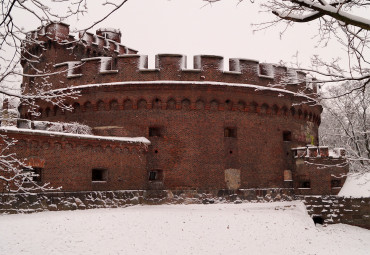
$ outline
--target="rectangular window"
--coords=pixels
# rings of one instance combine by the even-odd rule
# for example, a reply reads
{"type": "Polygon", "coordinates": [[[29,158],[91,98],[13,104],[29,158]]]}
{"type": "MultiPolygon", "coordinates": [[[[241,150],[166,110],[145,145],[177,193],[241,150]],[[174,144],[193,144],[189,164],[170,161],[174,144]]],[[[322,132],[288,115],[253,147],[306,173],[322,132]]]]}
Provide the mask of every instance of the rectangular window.
{"type": "Polygon", "coordinates": [[[300,184],[300,188],[311,188],[310,181],[302,181],[300,184]]]}
{"type": "Polygon", "coordinates": [[[149,127],[149,137],[160,137],[161,135],[160,128],[158,127],[149,127]]]}
{"type": "Polygon", "coordinates": [[[341,187],[341,180],[335,179],[333,180],[331,180],[331,188],[336,188],[341,187]]]}
{"type": "Polygon", "coordinates": [[[92,181],[94,182],[103,181],[107,181],[107,170],[105,169],[92,169],[92,181]]]}
{"type": "Polygon", "coordinates": [[[153,170],[149,172],[149,176],[148,176],[149,181],[162,181],[163,179],[163,171],[161,170],[153,170]]]}
{"type": "Polygon", "coordinates": [[[27,173],[29,173],[28,179],[24,181],[29,182],[42,182],[42,168],[32,167],[34,168],[24,168],[23,171],[27,173]]]}
{"type": "Polygon", "coordinates": [[[149,180],[152,181],[157,180],[158,176],[157,171],[150,171],[149,176],[149,180]]]}
{"type": "Polygon", "coordinates": [[[292,139],[291,132],[289,131],[283,131],[283,141],[291,141],[292,139]]]}
{"type": "Polygon", "coordinates": [[[237,134],[236,133],[236,128],[235,128],[227,127],[229,128],[225,128],[224,131],[224,137],[231,137],[236,138],[237,134]]]}

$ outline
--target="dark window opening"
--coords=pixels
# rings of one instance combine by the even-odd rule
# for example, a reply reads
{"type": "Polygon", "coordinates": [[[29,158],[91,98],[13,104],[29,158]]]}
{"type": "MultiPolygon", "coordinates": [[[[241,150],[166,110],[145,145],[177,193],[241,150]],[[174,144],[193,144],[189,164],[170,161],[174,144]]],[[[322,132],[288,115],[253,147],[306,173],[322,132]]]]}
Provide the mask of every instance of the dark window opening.
{"type": "Polygon", "coordinates": [[[33,167],[31,168],[24,168],[23,171],[27,173],[29,173],[28,177],[29,178],[24,181],[26,182],[42,182],[42,168],[33,167]]]}
{"type": "Polygon", "coordinates": [[[313,216],[312,218],[315,224],[319,224],[323,225],[324,224],[324,220],[323,219],[321,216],[313,216]]]}
{"type": "Polygon", "coordinates": [[[232,154],[234,152],[230,150],[229,153],[232,154]]]}
{"type": "Polygon", "coordinates": [[[92,179],[93,183],[95,181],[106,181],[107,179],[107,170],[105,169],[92,169],[92,179]]]}
{"type": "Polygon", "coordinates": [[[151,181],[162,181],[163,177],[163,171],[161,170],[153,170],[149,172],[148,180],[151,181]]]}
{"type": "Polygon", "coordinates": [[[300,187],[303,188],[311,188],[310,181],[303,181],[302,183],[301,181],[300,187]]]}
{"type": "Polygon", "coordinates": [[[291,141],[292,140],[292,136],[290,131],[283,131],[283,141],[291,141]]]}
{"type": "Polygon", "coordinates": [[[225,128],[224,131],[224,137],[231,137],[235,138],[236,136],[236,128],[225,128]]]}
{"type": "Polygon", "coordinates": [[[158,150],[153,151],[157,154],[158,152],[158,150]]]}
{"type": "Polygon", "coordinates": [[[297,150],[293,150],[293,155],[294,157],[298,157],[298,151],[297,150]]]}
{"type": "Polygon", "coordinates": [[[332,188],[341,187],[341,180],[333,179],[335,180],[331,180],[331,186],[332,188]]]}
{"type": "Polygon", "coordinates": [[[156,127],[150,127],[149,130],[149,136],[152,137],[160,137],[161,135],[160,128],[156,127]]]}
{"type": "Polygon", "coordinates": [[[152,181],[157,180],[158,176],[158,175],[157,171],[150,171],[149,176],[149,180],[152,181]]]}

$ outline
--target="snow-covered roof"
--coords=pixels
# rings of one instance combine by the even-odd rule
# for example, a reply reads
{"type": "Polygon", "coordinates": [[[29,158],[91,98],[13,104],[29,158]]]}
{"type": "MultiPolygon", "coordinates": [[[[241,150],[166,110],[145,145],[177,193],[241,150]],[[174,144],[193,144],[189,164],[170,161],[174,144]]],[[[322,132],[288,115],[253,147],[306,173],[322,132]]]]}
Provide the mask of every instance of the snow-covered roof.
{"type": "Polygon", "coordinates": [[[143,137],[122,137],[102,136],[90,135],[65,133],[52,131],[40,130],[25,129],[8,126],[4,127],[0,127],[0,132],[18,133],[22,134],[45,135],[57,137],[64,137],[82,139],[92,140],[107,141],[118,142],[137,143],[141,143],[149,145],[151,143],[150,142],[147,138],[143,137]]]}

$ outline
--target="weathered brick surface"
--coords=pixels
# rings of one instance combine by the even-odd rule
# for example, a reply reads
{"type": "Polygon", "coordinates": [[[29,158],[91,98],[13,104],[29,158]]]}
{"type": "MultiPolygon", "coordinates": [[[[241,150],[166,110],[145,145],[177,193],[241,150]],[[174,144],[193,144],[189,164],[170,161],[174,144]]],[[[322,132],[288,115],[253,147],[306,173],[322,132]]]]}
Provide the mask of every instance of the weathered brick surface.
{"type": "Polygon", "coordinates": [[[345,158],[330,158],[317,157],[313,158],[301,158],[295,159],[295,165],[293,173],[294,185],[295,190],[297,195],[308,195],[312,194],[329,195],[337,195],[339,192],[346,179],[346,175],[345,174],[348,170],[348,164],[345,158]],[[310,189],[301,188],[300,183],[306,180],[310,180],[311,184],[310,189]],[[332,187],[330,182],[334,179],[340,182],[340,187],[332,187]]]}
{"type": "Polygon", "coordinates": [[[145,189],[147,184],[147,175],[144,170],[146,165],[146,146],[141,143],[135,143],[111,141],[103,141],[96,139],[85,139],[66,137],[58,137],[47,135],[37,135],[30,133],[16,133],[9,131],[6,135],[18,141],[12,148],[19,158],[24,159],[26,164],[34,167],[38,167],[42,168],[42,182],[51,184],[54,188],[61,187],[63,191],[100,190],[145,189]],[[106,181],[100,182],[92,182],[92,169],[95,168],[107,169],[108,172],[106,181]]]}

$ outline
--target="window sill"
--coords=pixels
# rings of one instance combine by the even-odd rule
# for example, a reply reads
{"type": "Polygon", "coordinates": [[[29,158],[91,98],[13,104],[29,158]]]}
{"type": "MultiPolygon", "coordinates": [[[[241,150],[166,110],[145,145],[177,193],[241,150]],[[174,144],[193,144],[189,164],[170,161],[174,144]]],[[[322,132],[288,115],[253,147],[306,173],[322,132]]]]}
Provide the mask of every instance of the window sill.
{"type": "Polygon", "coordinates": [[[300,190],[310,190],[312,188],[297,188],[300,190]]]}
{"type": "Polygon", "coordinates": [[[93,185],[95,183],[106,183],[108,181],[92,181],[93,185]]]}

